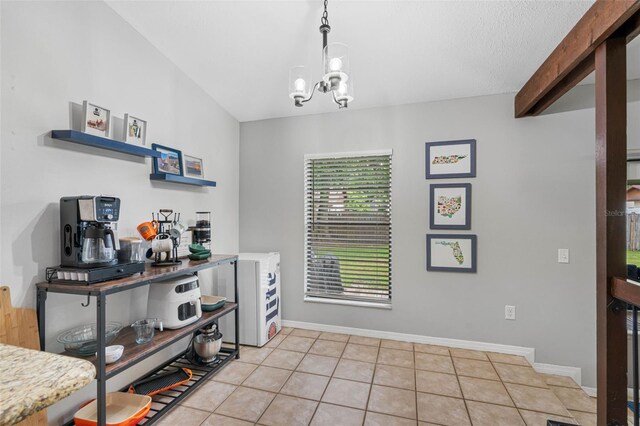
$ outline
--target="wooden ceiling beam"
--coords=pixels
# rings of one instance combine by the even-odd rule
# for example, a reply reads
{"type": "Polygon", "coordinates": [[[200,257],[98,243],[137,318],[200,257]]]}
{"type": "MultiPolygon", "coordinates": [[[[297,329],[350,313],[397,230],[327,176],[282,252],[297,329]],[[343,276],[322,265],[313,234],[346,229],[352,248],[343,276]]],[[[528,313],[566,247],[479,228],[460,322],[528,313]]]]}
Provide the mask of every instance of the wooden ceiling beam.
{"type": "Polygon", "coordinates": [[[622,28],[629,34],[628,41],[640,32],[640,18],[636,20],[637,24],[633,29],[633,18],[638,18],[640,10],[640,0],[597,0],[555,49],[518,93],[515,98],[515,118],[539,114],[588,75],[594,68],[594,51],[604,41],[622,28]]]}

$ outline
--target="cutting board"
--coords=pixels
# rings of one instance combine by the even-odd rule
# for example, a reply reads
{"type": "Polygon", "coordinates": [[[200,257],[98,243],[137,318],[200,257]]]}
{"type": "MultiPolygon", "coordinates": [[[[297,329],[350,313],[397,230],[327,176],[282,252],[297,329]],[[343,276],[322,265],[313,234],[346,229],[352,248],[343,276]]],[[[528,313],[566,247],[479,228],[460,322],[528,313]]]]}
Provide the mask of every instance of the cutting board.
{"type": "MultiPolygon", "coordinates": [[[[13,308],[11,304],[10,288],[3,285],[0,289],[0,343],[38,350],[40,349],[39,343],[37,318],[36,311],[32,309],[22,308],[13,308]]],[[[47,425],[47,418],[46,409],[34,414],[18,424],[21,426],[34,426],[47,425]]]]}

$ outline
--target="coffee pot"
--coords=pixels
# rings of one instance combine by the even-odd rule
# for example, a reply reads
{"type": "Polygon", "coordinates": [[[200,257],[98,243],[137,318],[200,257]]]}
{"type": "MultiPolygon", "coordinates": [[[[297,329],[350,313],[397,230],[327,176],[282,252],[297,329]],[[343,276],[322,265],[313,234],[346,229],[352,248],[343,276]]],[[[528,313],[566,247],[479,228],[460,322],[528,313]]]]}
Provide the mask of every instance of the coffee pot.
{"type": "Polygon", "coordinates": [[[115,237],[112,229],[108,228],[94,227],[86,227],[84,234],[84,238],[82,246],[82,252],[81,259],[83,263],[96,264],[112,263],[116,260],[115,251],[115,237]]]}

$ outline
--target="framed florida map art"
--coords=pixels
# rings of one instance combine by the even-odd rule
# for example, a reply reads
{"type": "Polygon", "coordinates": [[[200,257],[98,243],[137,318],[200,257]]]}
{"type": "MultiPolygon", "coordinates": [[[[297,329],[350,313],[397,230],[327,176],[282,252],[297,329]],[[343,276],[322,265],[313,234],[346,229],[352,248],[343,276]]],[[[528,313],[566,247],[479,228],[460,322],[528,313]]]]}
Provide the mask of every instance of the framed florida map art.
{"type": "Polygon", "coordinates": [[[432,142],[427,142],[425,145],[426,179],[476,177],[476,139],[463,140],[432,142]]]}
{"type": "Polygon", "coordinates": [[[471,229],[471,184],[467,183],[462,183],[458,184],[430,184],[430,229],[455,230],[467,230],[471,229]]]}
{"type": "Polygon", "coordinates": [[[426,255],[427,261],[426,267],[427,271],[456,272],[462,272],[473,273],[477,272],[477,235],[453,234],[426,234],[426,255]]]}

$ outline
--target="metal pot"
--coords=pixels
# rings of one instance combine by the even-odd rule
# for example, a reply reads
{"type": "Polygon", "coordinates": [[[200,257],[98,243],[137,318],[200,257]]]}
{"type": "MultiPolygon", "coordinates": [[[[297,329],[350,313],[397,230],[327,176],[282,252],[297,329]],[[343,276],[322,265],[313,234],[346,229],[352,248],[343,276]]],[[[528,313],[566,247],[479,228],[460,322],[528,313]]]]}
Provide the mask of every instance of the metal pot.
{"type": "Polygon", "coordinates": [[[211,328],[205,329],[200,329],[201,334],[199,334],[194,338],[193,345],[196,354],[201,358],[204,363],[212,362],[216,357],[220,350],[222,342],[222,334],[218,331],[217,327],[214,323],[211,328]]]}

